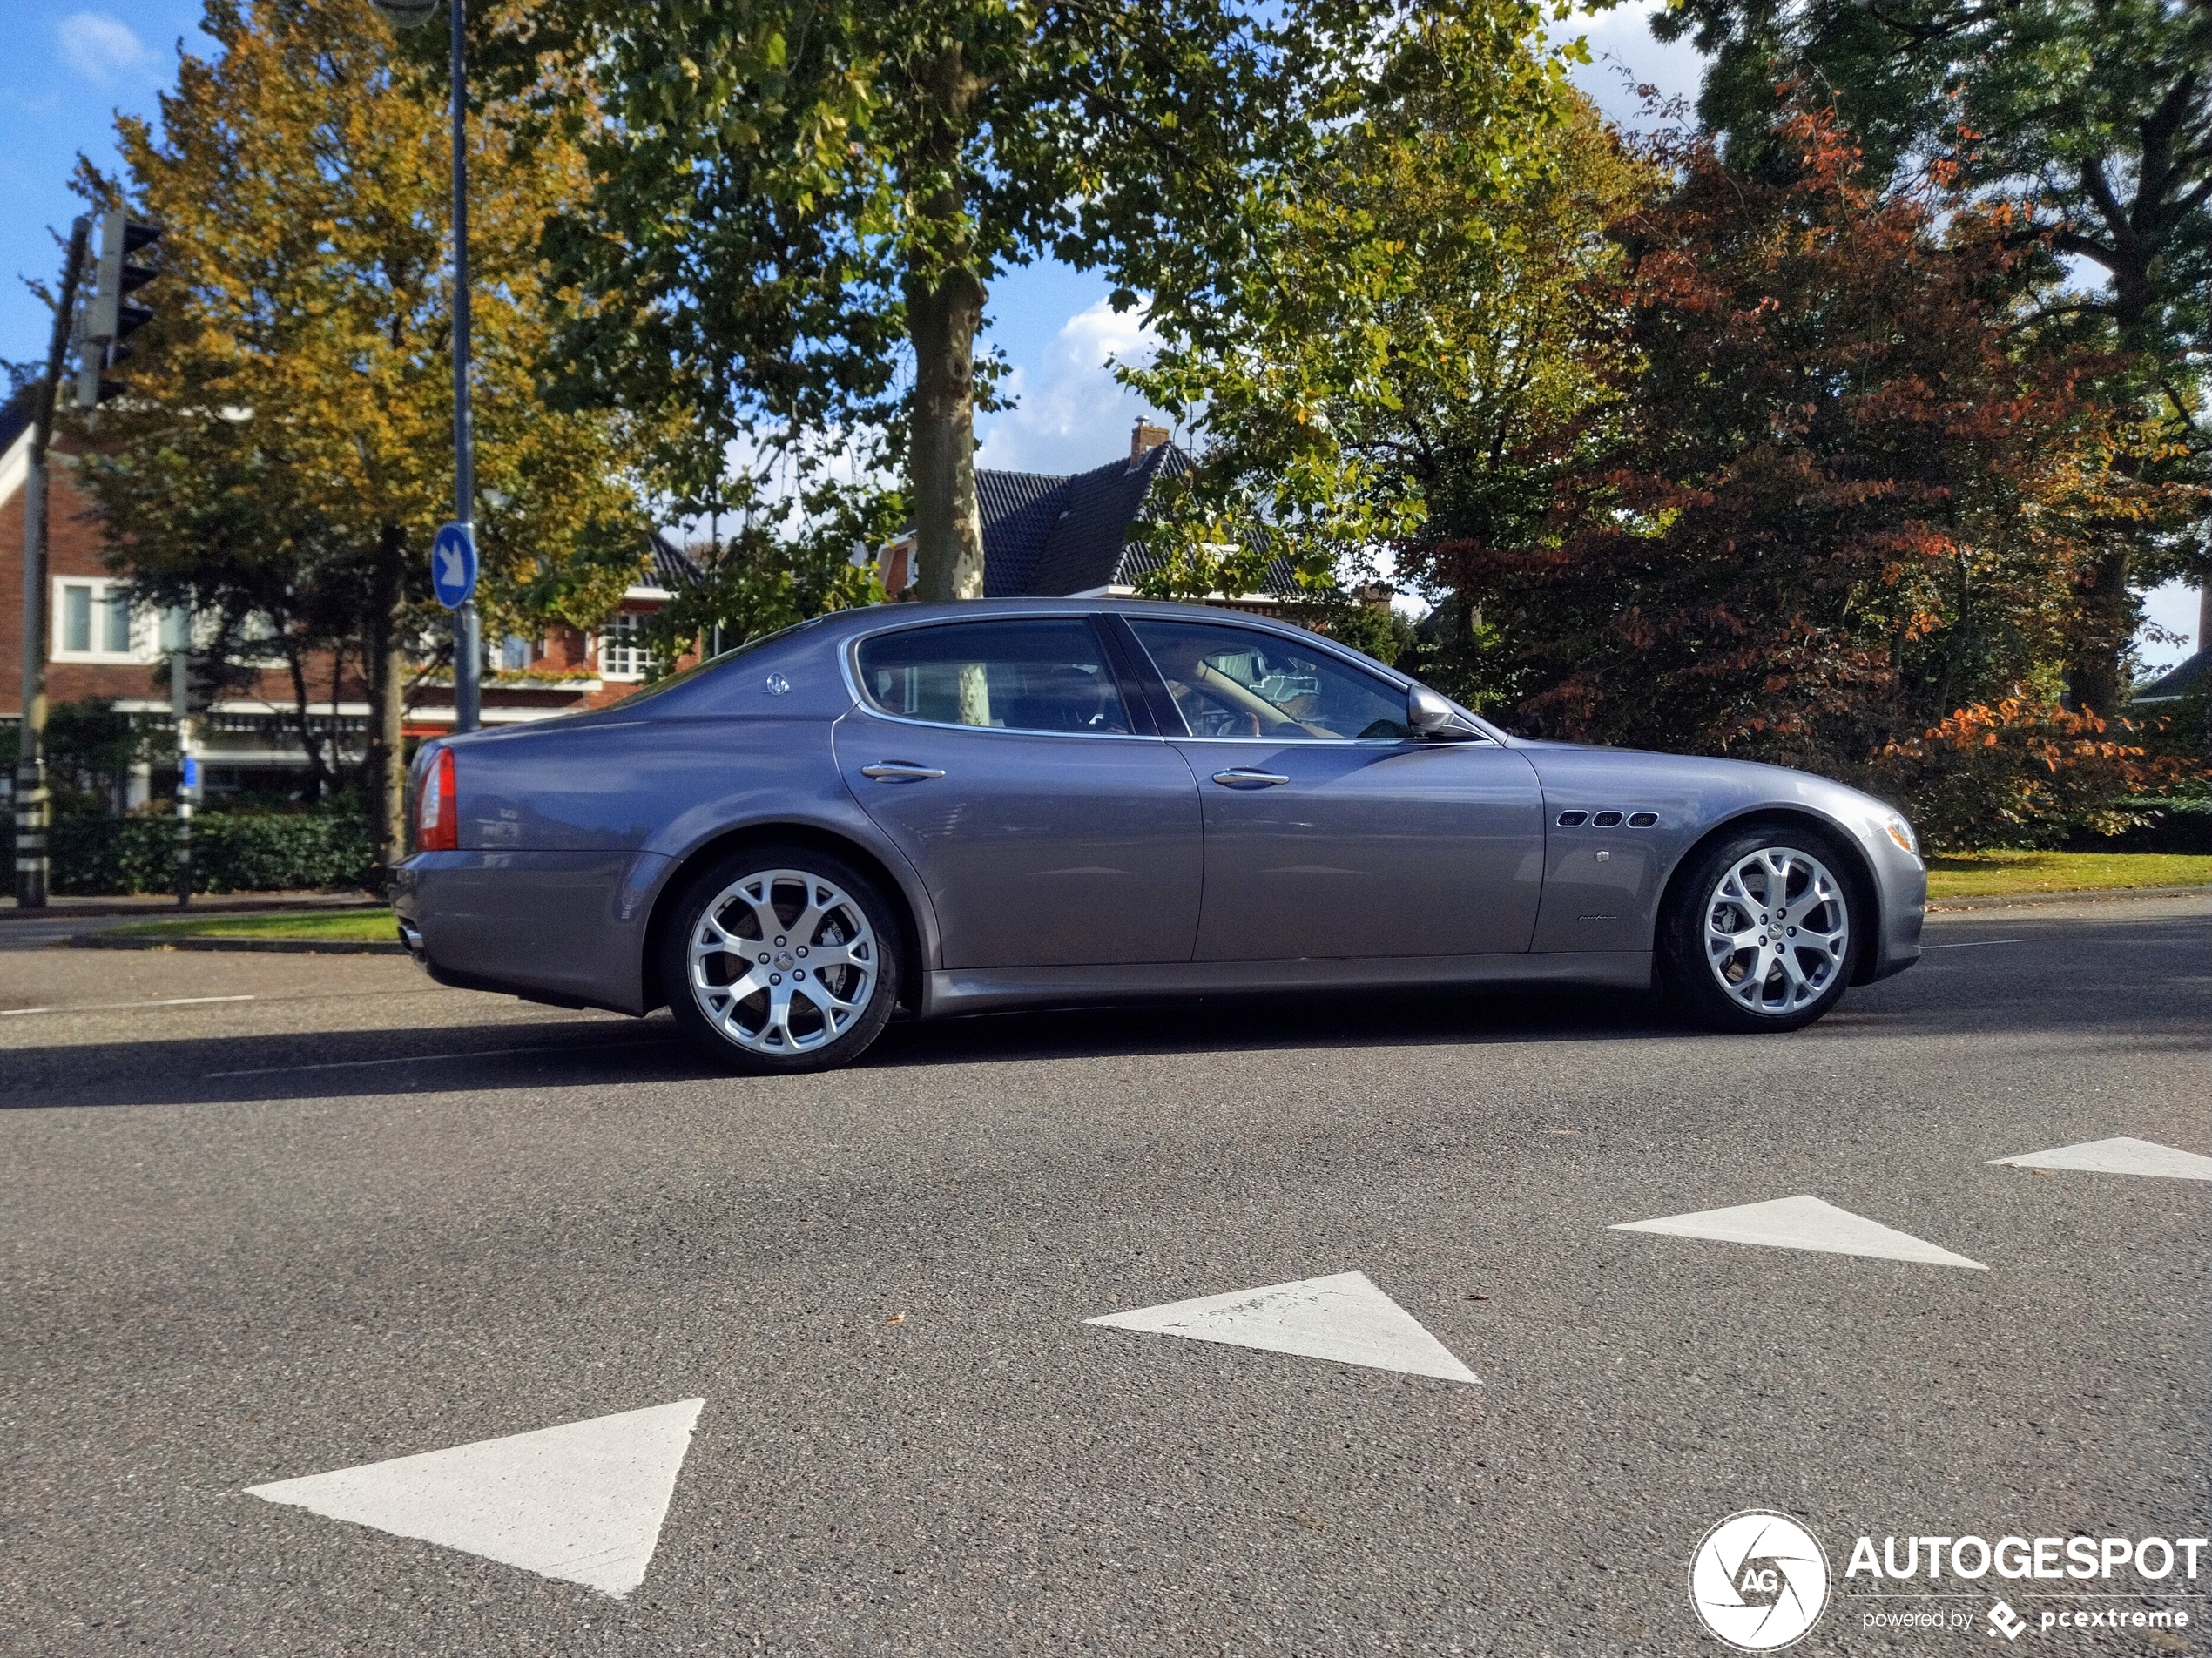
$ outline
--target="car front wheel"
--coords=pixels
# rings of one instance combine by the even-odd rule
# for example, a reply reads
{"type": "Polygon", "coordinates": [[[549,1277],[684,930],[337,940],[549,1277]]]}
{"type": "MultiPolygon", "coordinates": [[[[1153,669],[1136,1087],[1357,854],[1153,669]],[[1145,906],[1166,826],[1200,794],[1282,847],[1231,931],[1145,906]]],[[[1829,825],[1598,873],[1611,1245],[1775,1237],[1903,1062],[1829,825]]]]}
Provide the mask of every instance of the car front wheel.
{"type": "Polygon", "coordinates": [[[1839,873],[1843,859],[1822,837],[1791,826],[1754,828],[1711,849],[1688,873],[1660,926],[1662,977],[1675,1003],[1691,1018],[1712,1028],[1737,1032],[1793,1030],[1818,1020],[1841,998],[1851,975],[1857,916],[1851,886],[1839,873]]]}
{"type": "Polygon", "coordinates": [[[692,1043],[730,1068],[757,1073],[806,1072],[831,1068],[856,1060],[880,1035],[898,995],[897,929],[889,905],[867,876],[841,859],[807,848],[765,846],[722,859],[688,886],[661,940],[661,974],[672,1014],[692,1043]]]}

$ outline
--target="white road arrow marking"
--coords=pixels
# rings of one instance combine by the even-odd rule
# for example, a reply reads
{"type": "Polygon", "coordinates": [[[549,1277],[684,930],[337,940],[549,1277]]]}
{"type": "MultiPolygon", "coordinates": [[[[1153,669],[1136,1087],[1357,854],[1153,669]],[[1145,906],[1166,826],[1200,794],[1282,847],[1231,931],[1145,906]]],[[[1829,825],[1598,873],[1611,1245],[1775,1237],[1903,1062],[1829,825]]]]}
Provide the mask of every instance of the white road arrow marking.
{"type": "Polygon", "coordinates": [[[621,1598],[637,1587],[645,1576],[703,1400],[691,1399],[250,1488],[249,1494],[321,1515],[449,1547],[621,1598]]]}
{"type": "Polygon", "coordinates": [[[1981,1264],[1835,1206],[1808,1194],[1773,1201],[1615,1225],[1617,1230],[1898,1260],[1986,1270],[1981,1264]]]}
{"type": "Polygon", "coordinates": [[[1248,1347],[1473,1384],[1480,1379],[1413,1318],[1359,1272],[1352,1272],[1237,1291],[1090,1318],[1089,1324],[1248,1347]]]}
{"type": "Polygon", "coordinates": [[[2212,1181],[2212,1158],[2130,1136],[2118,1136],[2011,1157],[1990,1160],[1993,1165],[2033,1169],[2047,1169],[2212,1181]]]}

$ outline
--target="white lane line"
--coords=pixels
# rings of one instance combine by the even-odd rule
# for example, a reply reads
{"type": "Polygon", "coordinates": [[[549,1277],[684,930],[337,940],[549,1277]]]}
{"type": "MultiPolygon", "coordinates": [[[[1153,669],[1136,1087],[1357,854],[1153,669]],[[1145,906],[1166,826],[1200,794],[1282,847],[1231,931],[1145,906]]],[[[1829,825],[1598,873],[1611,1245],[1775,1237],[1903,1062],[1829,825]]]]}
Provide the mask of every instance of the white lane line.
{"type": "Polygon", "coordinates": [[[530,1054],[551,1055],[596,1052],[612,1048],[665,1045],[675,1039],[664,1038],[624,1042],[591,1044],[570,1048],[542,1044],[485,1050],[471,1050],[374,1059],[226,1071],[203,1074],[207,1080],[442,1061],[530,1054]]]}
{"type": "Polygon", "coordinates": [[[0,1010],[0,1017],[46,1014],[124,1010],[152,1008],[239,1002],[258,999],[251,994],[216,996],[181,997],[112,1004],[96,1004],[65,1007],[40,1007],[0,1010]]]}
{"type": "Polygon", "coordinates": [[[2007,945],[2034,941],[2027,938],[2011,938],[2006,939],[1961,941],[1940,944],[1924,944],[1922,949],[1928,950],[2007,945]]]}
{"type": "Polygon", "coordinates": [[[1859,1256],[1986,1270],[1984,1265],[1927,1242],[1839,1208],[1809,1194],[1785,1198],[1634,1223],[1617,1223],[1610,1229],[1821,1252],[1859,1256]]]}
{"type": "Polygon", "coordinates": [[[1157,1333],[1474,1384],[1480,1379],[1412,1316],[1359,1272],[1240,1291],[1087,1319],[1089,1324],[1157,1333]]]}
{"type": "Polygon", "coordinates": [[[696,1399],[373,1464],[249,1487],[246,1493],[333,1519],[462,1551],[544,1576],[577,1582],[619,1600],[640,1586],[648,1569],[704,1399],[696,1399]]]}

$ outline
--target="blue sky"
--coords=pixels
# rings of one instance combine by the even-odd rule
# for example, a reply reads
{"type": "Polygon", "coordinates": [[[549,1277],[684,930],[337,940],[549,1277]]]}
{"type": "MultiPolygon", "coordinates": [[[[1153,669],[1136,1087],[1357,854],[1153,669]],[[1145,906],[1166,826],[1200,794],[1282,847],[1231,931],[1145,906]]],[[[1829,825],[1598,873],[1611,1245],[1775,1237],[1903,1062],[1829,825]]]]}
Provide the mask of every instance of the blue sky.
{"type": "MultiPolygon", "coordinates": [[[[65,185],[79,151],[105,167],[114,167],[113,121],[117,111],[154,116],[159,91],[172,80],[178,43],[206,51],[199,0],[96,0],[92,4],[14,0],[13,49],[0,64],[0,356],[19,361],[44,355],[50,326],[47,313],[22,286],[23,275],[53,280],[59,255],[48,230],[64,226],[78,206],[65,185]]],[[[1014,469],[1062,472],[1096,466],[1125,452],[1131,423],[1148,412],[1114,382],[1106,360],[1141,354],[1145,343],[1136,320],[1109,310],[1104,281],[1049,262],[1010,273],[996,284],[988,305],[991,339],[1010,360],[1015,407],[981,422],[983,463],[1014,469]]],[[[1599,15],[1584,26],[1596,62],[1576,80],[1614,119],[1633,125],[1640,113],[1623,81],[1648,80],[1667,95],[1694,95],[1699,58],[1687,44],[1659,45],[1645,26],[1649,0],[1599,15]]],[[[2153,621],[2185,637],[2195,631],[2195,594],[2173,586],[2153,596],[2153,621]]],[[[2144,647],[2147,662],[2177,661],[2195,642],[2144,647]]]]}

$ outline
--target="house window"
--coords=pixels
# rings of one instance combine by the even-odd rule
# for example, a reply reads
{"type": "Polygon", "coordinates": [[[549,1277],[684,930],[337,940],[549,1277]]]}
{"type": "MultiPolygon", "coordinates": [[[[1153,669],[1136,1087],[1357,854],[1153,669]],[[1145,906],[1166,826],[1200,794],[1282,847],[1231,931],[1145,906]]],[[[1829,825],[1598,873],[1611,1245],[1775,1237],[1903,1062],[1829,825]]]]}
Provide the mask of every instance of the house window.
{"type": "Polygon", "coordinates": [[[649,658],[640,635],[641,613],[625,610],[612,617],[602,630],[600,637],[600,677],[609,681],[636,681],[643,679],[649,658]]]}
{"type": "Polygon", "coordinates": [[[534,642],[529,638],[517,636],[508,636],[501,644],[498,664],[500,671],[512,672],[527,671],[531,666],[536,656],[534,642]]]}
{"type": "Polygon", "coordinates": [[[122,662],[152,661],[151,637],[141,639],[125,584],[106,580],[64,578],[55,581],[55,611],[57,623],[52,655],[55,661],[122,662]]]}

